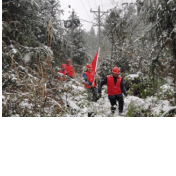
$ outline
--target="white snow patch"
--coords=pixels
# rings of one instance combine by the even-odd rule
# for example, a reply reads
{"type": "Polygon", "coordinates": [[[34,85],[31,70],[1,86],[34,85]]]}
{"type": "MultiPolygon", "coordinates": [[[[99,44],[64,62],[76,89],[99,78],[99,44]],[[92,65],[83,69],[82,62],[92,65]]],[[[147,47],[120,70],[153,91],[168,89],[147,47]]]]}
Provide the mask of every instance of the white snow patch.
{"type": "Polygon", "coordinates": [[[173,78],[168,76],[169,77],[166,77],[167,84],[171,85],[174,81],[174,79],[173,78]]]}
{"type": "Polygon", "coordinates": [[[80,91],[84,91],[85,89],[85,88],[78,86],[72,85],[72,88],[77,89],[80,91]]]}
{"type": "Polygon", "coordinates": [[[13,80],[17,80],[17,78],[15,74],[11,74],[11,79],[13,80]]]}
{"type": "Polygon", "coordinates": [[[152,109],[154,115],[159,115],[161,112],[162,111],[166,112],[167,111],[170,109],[169,105],[169,101],[167,100],[163,100],[161,101],[160,101],[158,106],[153,108],[152,109]]]}
{"type": "Polygon", "coordinates": [[[2,99],[5,99],[5,96],[2,95],[2,99]]]}
{"type": "Polygon", "coordinates": [[[28,100],[26,98],[25,101],[21,102],[20,105],[25,108],[26,107],[30,109],[32,106],[32,104],[28,103],[28,100]]]}
{"type": "Polygon", "coordinates": [[[173,2],[173,0],[170,0],[166,3],[169,4],[171,2],[173,2]]]}
{"type": "Polygon", "coordinates": [[[130,75],[127,76],[125,77],[131,80],[135,80],[134,79],[139,77],[139,74],[128,74],[130,75]]]}
{"type": "Polygon", "coordinates": [[[10,50],[10,53],[16,54],[18,52],[17,49],[13,48],[14,49],[10,50]]]}
{"type": "Polygon", "coordinates": [[[19,114],[14,114],[16,115],[12,115],[11,117],[20,117],[19,114]]]}
{"type": "Polygon", "coordinates": [[[26,63],[28,63],[30,61],[31,57],[29,53],[28,54],[24,54],[26,55],[21,59],[26,63]]]}
{"type": "Polygon", "coordinates": [[[124,99],[124,112],[127,113],[128,107],[131,102],[134,102],[137,107],[139,106],[143,108],[144,110],[151,109],[153,115],[156,116],[161,116],[162,111],[163,112],[167,112],[174,107],[169,105],[169,101],[167,100],[158,100],[158,98],[156,97],[147,97],[146,99],[142,99],[138,97],[133,96],[129,96],[124,99]]]}
{"type": "Polygon", "coordinates": [[[78,110],[80,110],[80,106],[79,108],[74,101],[69,100],[69,105],[70,103],[71,108],[78,110]]]}
{"type": "Polygon", "coordinates": [[[172,90],[170,91],[174,92],[174,88],[167,84],[165,84],[159,88],[163,89],[162,90],[162,92],[166,92],[168,90],[172,90]]]}
{"type": "Polygon", "coordinates": [[[35,79],[35,80],[39,80],[39,79],[35,77],[30,74],[27,74],[28,76],[35,79]]]}
{"type": "MultiPolygon", "coordinates": [[[[167,111],[164,113],[163,114],[161,117],[163,117],[171,110],[176,110],[176,106],[172,107],[168,107],[168,111],[167,111]]],[[[176,115],[175,116],[176,118],[176,115]]]]}

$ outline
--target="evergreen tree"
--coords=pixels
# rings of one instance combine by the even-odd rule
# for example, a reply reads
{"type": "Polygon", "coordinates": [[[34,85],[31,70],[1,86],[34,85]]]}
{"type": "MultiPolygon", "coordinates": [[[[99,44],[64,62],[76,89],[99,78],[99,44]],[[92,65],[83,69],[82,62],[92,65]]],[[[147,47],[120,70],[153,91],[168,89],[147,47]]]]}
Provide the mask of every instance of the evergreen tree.
{"type": "MultiPolygon", "coordinates": [[[[64,43],[62,38],[63,32],[60,21],[60,13],[62,12],[60,9],[60,2],[56,0],[45,1],[37,0],[32,0],[34,1],[29,0],[25,1],[26,0],[17,0],[13,2],[11,1],[3,0],[3,42],[9,46],[10,51],[13,51],[11,46],[15,47],[16,51],[20,51],[15,54],[18,59],[22,59],[26,53],[30,53],[31,57],[31,63],[36,63],[35,59],[40,55],[44,57],[48,55],[48,48],[43,45],[46,45],[53,50],[54,57],[53,64],[57,65],[63,60],[62,58],[66,55],[62,49],[64,43]],[[51,28],[50,33],[47,29],[51,28]],[[49,24],[51,25],[49,28],[49,24]],[[23,52],[22,50],[23,47],[23,52]]],[[[9,52],[5,51],[3,53],[4,59],[9,54],[4,54],[9,52]]]]}
{"type": "MultiPolygon", "coordinates": [[[[168,0],[160,0],[156,1],[156,0],[149,3],[145,2],[137,1],[138,4],[140,4],[138,10],[138,11],[141,15],[145,16],[144,20],[145,24],[147,24],[151,26],[147,32],[148,33],[154,37],[152,38],[156,38],[156,41],[153,48],[155,52],[155,57],[152,61],[151,70],[153,74],[153,75],[157,75],[156,68],[164,63],[167,63],[165,59],[165,53],[168,53],[167,49],[168,51],[169,49],[172,56],[173,60],[170,62],[173,67],[173,64],[175,68],[171,67],[170,72],[172,73],[176,83],[176,72],[176,32],[175,28],[176,22],[176,8],[175,10],[176,5],[176,1],[168,0]]],[[[159,76],[161,74],[159,73],[158,73],[159,76]]]]}
{"type": "Polygon", "coordinates": [[[126,21],[122,18],[121,17],[121,10],[115,8],[111,10],[110,14],[106,17],[105,26],[104,34],[108,36],[111,42],[111,58],[114,59],[117,57],[116,48],[117,44],[118,46],[122,46],[124,41],[127,36],[126,25],[126,21]]]}

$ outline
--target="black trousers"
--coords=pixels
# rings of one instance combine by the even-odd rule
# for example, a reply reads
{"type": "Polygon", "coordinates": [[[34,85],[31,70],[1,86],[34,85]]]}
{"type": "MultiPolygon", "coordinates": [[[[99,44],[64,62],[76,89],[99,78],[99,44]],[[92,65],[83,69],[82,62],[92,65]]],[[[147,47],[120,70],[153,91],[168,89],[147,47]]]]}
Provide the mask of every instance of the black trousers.
{"type": "Polygon", "coordinates": [[[113,106],[117,105],[117,101],[118,101],[119,107],[118,106],[119,110],[119,113],[122,113],[123,111],[123,106],[124,104],[123,97],[120,93],[120,95],[112,95],[108,96],[109,99],[112,107],[115,107],[113,106]]]}

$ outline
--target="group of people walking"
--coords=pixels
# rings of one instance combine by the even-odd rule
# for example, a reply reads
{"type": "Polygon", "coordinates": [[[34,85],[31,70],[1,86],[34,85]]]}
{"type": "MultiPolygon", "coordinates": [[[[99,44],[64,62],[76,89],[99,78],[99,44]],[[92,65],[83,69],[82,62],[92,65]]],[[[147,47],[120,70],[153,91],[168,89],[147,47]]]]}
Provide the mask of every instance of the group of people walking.
{"type": "MultiPolygon", "coordinates": [[[[112,74],[107,76],[104,80],[103,79],[97,89],[96,82],[96,73],[93,71],[91,63],[86,66],[87,70],[82,75],[85,81],[84,84],[86,90],[87,88],[88,98],[88,99],[93,101],[97,101],[98,97],[101,97],[102,89],[103,85],[107,85],[107,88],[108,98],[110,102],[111,106],[111,111],[114,115],[116,109],[117,103],[118,101],[119,108],[118,106],[119,114],[120,115],[121,115],[123,111],[124,102],[123,99],[123,93],[126,97],[127,95],[123,81],[123,79],[124,78],[120,77],[120,71],[118,67],[114,67],[112,70],[112,74]],[[99,94],[101,96],[98,96],[98,92],[99,94]]],[[[59,72],[70,77],[73,77],[73,74],[74,70],[72,65],[70,65],[70,60],[67,60],[67,65],[61,64],[62,70],[59,72]]],[[[60,77],[59,80],[61,79],[60,77]]],[[[63,81],[65,80],[64,78],[63,81]]]]}

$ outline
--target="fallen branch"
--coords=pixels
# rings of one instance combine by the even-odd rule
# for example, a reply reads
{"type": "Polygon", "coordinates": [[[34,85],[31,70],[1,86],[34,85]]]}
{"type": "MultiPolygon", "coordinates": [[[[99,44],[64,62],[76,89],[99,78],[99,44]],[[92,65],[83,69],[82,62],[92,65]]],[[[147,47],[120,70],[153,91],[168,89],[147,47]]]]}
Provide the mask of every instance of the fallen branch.
{"type": "Polygon", "coordinates": [[[49,97],[46,97],[51,100],[61,108],[61,105],[58,103],[53,99],[49,97]]]}
{"type": "Polygon", "coordinates": [[[169,109],[169,110],[164,113],[163,113],[161,117],[165,117],[166,114],[170,112],[168,111],[175,110],[176,110],[176,106],[173,107],[169,109]]]}

